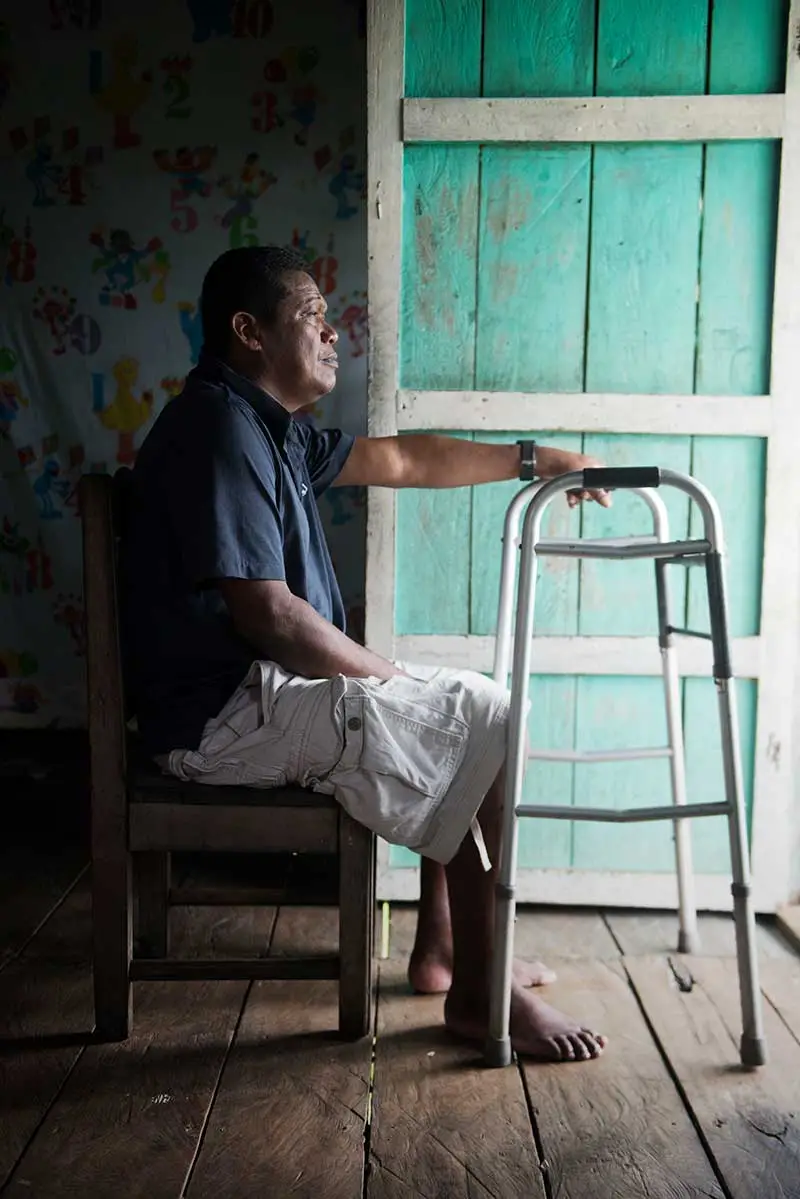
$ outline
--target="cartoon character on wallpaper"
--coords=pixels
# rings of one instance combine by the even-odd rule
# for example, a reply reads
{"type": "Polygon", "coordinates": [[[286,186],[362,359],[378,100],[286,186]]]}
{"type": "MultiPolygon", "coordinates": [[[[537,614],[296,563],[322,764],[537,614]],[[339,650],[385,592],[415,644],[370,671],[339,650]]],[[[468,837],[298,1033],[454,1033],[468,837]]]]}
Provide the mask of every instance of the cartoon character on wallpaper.
{"type": "Polygon", "coordinates": [[[166,396],[167,400],[171,400],[182,392],[185,381],[185,377],[174,377],[168,376],[161,379],[159,386],[166,396]]]}
{"type": "Polygon", "coordinates": [[[53,131],[51,119],[46,115],[34,118],[31,127],[17,126],[9,132],[9,139],[15,153],[32,152],[25,168],[25,175],[33,187],[34,194],[32,203],[34,207],[51,207],[58,203],[80,206],[86,203],[86,188],[94,182],[91,170],[104,160],[102,146],[90,146],[81,150],[79,129],[75,126],[63,128],[58,138],[53,131]]]}
{"type": "Polygon", "coordinates": [[[198,305],[183,300],[177,304],[180,316],[180,327],[189,344],[190,350],[190,360],[192,365],[196,365],[198,361],[203,342],[203,333],[201,313],[198,305]]]}
{"type": "Polygon", "coordinates": [[[359,200],[365,195],[366,179],[365,173],[357,169],[357,156],[352,148],[355,143],[355,130],[353,126],[349,126],[340,133],[336,152],[329,144],[319,147],[314,154],[314,163],[320,173],[333,170],[334,174],[330,181],[328,190],[336,201],[336,211],[335,215],[337,219],[348,219],[359,211],[350,198],[350,193],[356,193],[359,200]]]}
{"type": "Polygon", "coordinates": [[[123,35],[114,42],[111,49],[111,67],[108,80],[104,85],[102,50],[90,51],[90,91],[99,107],[113,116],[114,124],[114,147],[120,149],[136,147],[141,144],[141,136],[133,131],[131,124],[134,114],[141,108],[148,96],[152,85],[152,75],[147,71],[138,76],[134,72],[138,58],[138,47],[135,37],[123,35]]]}
{"type": "Polygon", "coordinates": [[[98,28],[101,16],[101,0],[49,0],[49,6],[51,18],[51,29],[55,31],[63,30],[69,24],[78,29],[85,30],[93,30],[98,28]]]}
{"type": "Polygon", "coordinates": [[[302,234],[295,227],[292,237],[292,247],[302,254],[311,267],[315,281],[324,296],[329,296],[335,291],[337,283],[338,260],[334,254],[334,235],[330,234],[325,253],[319,253],[316,248],[309,245],[309,230],[302,234]]]}
{"type": "MultiPolygon", "coordinates": [[[[12,379],[0,378],[0,438],[9,440],[12,423],[17,419],[22,408],[29,406],[29,401],[23,394],[18,384],[12,379]]],[[[17,356],[10,347],[0,347],[0,375],[10,374],[15,368],[17,364],[17,356]]]]}
{"type": "Polygon", "coordinates": [[[278,181],[276,177],[260,167],[258,153],[252,152],[246,156],[242,169],[238,178],[226,176],[219,179],[219,185],[226,196],[234,202],[231,208],[218,220],[222,227],[229,231],[229,248],[258,244],[258,239],[255,233],[257,226],[257,219],[253,214],[254,202],[278,181]]]}
{"type": "Polygon", "coordinates": [[[159,65],[161,70],[167,74],[163,87],[163,92],[170,99],[164,114],[166,118],[179,119],[185,119],[191,116],[190,89],[189,76],[194,63],[190,56],[174,54],[163,58],[159,65]]]}
{"type": "Polygon", "coordinates": [[[280,109],[280,103],[276,94],[272,92],[258,92],[252,98],[252,103],[258,114],[253,120],[253,127],[268,132],[274,128],[283,126],[286,120],[293,121],[299,127],[295,135],[295,142],[302,147],[308,144],[309,131],[317,116],[318,104],[322,97],[316,85],[307,76],[318,64],[320,55],[317,47],[289,47],[278,57],[267,61],[263,74],[268,84],[290,84],[285,106],[285,118],[280,109]]]}
{"type": "Polygon", "coordinates": [[[134,439],[136,432],[146,424],[152,414],[154,399],[152,390],[144,390],[138,398],[133,390],[139,376],[139,362],[131,357],[123,357],[116,362],[111,372],[116,384],[114,398],[107,405],[105,395],[105,376],[101,373],[92,373],[92,410],[106,429],[117,431],[118,445],[116,460],[120,465],[134,465],[136,454],[134,439]]]}
{"type": "Polygon", "coordinates": [[[20,522],[12,523],[6,515],[0,527],[0,593],[19,596],[41,590],[50,590],[53,586],[52,561],[46,552],[40,533],[35,544],[20,532],[20,522]]]}
{"type": "Polygon", "coordinates": [[[0,270],[2,270],[4,282],[9,285],[34,281],[36,274],[36,264],[38,253],[31,239],[32,235],[30,221],[26,221],[22,236],[17,235],[15,229],[6,223],[4,210],[0,210],[0,270]]]}
{"type": "Polygon", "coordinates": [[[65,595],[59,594],[53,605],[53,613],[54,623],[66,629],[73,643],[76,656],[85,657],[86,653],[86,621],[85,610],[80,599],[72,595],[65,595]]]}
{"type": "Polygon", "coordinates": [[[53,350],[54,355],[64,354],[67,349],[67,339],[77,303],[76,299],[64,288],[52,287],[48,289],[40,286],[34,295],[33,310],[34,318],[45,323],[55,344],[53,350]]]}
{"type": "Polygon", "coordinates": [[[137,308],[137,298],[131,292],[142,281],[148,282],[154,273],[158,280],[152,297],[157,303],[164,300],[164,281],[169,271],[169,255],[163,250],[160,238],[152,238],[141,248],[136,247],[130,234],[126,230],[116,229],[111,231],[107,241],[104,229],[98,226],[91,234],[90,242],[100,250],[100,256],[92,261],[92,273],[102,270],[107,278],[99,297],[101,304],[132,309],[137,308]]]}
{"type": "Polygon", "coordinates": [[[351,355],[354,359],[363,356],[366,349],[367,327],[367,293],[363,291],[355,291],[350,298],[340,296],[340,302],[343,306],[341,312],[336,313],[333,318],[335,324],[339,332],[347,334],[351,355]]]}
{"type": "Polygon", "coordinates": [[[233,8],[233,0],[187,0],[187,6],[194,25],[193,38],[194,42],[203,42],[214,36],[227,36],[232,34],[233,30],[232,12],[233,8]]]}
{"type": "Polygon", "coordinates": [[[59,454],[59,435],[55,433],[41,439],[40,453],[31,444],[18,448],[19,463],[32,479],[31,487],[38,503],[40,520],[62,519],[68,506],[76,507],[77,484],[84,455],[83,446],[74,446],[69,448],[68,467],[64,469],[59,454]],[[38,473],[34,476],[35,469],[38,473]]]}
{"type": "Polygon", "coordinates": [[[203,173],[212,167],[217,153],[217,148],[213,146],[202,146],[194,148],[181,147],[174,151],[160,149],[153,152],[153,157],[160,170],[173,175],[178,185],[170,193],[170,208],[174,215],[171,221],[171,228],[177,232],[189,232],[195,229],[198,223],[197,211],[185,202],[192,196],[208,197],[212,190],[212,183],[203,177],[203,173]]]}

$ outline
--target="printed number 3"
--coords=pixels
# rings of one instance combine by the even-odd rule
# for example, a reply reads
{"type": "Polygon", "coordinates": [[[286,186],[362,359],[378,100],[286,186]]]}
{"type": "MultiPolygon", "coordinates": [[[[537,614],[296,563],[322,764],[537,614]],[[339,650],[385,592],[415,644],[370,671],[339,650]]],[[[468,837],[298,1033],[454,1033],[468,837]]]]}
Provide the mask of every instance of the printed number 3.
{"type": "Polygon", "coordinates": [[[177,232],[191,232],[197,227],[198,221],[197,211],[185,203],[189,194],[180,188],[173,188],[170,194],[170,211],[176,214],[170,222],[172,229],[177,232]]]}

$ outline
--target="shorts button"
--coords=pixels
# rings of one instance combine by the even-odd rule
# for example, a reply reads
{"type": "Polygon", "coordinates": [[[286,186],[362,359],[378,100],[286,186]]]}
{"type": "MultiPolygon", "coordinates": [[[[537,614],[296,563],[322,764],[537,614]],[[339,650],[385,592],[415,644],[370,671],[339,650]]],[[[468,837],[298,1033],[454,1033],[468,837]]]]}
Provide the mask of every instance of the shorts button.
{"type": "Polygon", "coordinates": [[[357,731],[362,727],[362,722],[359,718],[353,717],[347,720],[347,727],[352,731],[357,731]]]}

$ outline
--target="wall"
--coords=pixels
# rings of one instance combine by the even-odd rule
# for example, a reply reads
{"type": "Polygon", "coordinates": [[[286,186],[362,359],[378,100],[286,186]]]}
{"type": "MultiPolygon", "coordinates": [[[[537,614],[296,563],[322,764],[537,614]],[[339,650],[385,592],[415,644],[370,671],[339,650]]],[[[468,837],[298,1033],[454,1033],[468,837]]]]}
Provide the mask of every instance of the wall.
{"type": "MultiPolygon", "coordinates": [[[[129,464],[152,422],[197,358],[201,337],[196,306],[203,273],[215,256],[230,246],[272,242],[297,245],[309,259],[341,334],[340,387],[313,412],[318,421],[362,432],[365,419],[364,78],[365,30],[358,0],[334,0],[312,8],[282,0],[139,0],[37,0],[17,10],[0,29],[0,148],[3,170],[0,252],[0,726],[80,725],[84,709],[81,555],[76,485],[82,471],[129,464]]],[[[352,488],[333,493],[325,515],[353,629],[359,631],[363,611],[363,496],[352,488]]]]}

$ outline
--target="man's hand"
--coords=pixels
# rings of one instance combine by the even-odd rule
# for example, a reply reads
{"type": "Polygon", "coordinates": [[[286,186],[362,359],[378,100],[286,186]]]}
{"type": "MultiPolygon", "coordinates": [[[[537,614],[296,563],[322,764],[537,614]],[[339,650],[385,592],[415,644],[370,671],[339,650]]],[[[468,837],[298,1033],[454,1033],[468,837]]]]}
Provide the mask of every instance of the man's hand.
{"type": "MultiPolygon", "coordinates": [[[[548,447],[537,446],[536,461],[537,476],[546,481],[566,473],[601,467],[605,464],[592,457],[581,454],[548,447]]],[[[612,507],[611,495],[606,490],[575,490],[567,493],[568,505],[573,508],[583,501],[594,501],[606,508],[612,507]]]]}

